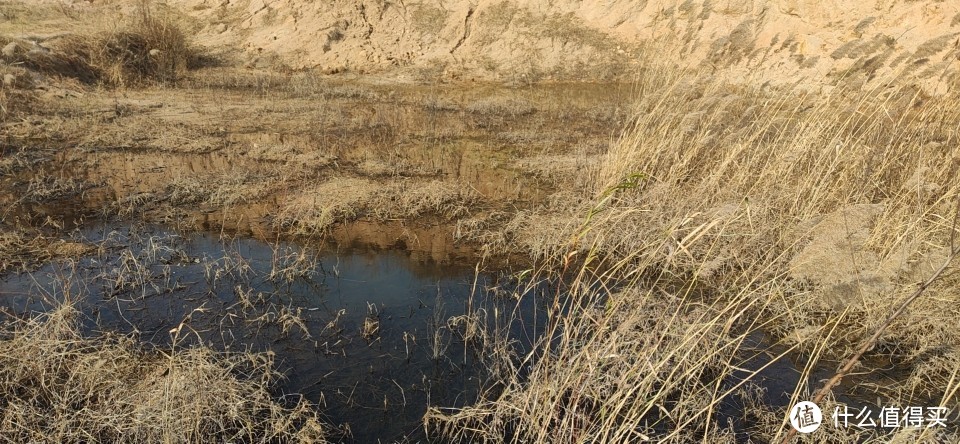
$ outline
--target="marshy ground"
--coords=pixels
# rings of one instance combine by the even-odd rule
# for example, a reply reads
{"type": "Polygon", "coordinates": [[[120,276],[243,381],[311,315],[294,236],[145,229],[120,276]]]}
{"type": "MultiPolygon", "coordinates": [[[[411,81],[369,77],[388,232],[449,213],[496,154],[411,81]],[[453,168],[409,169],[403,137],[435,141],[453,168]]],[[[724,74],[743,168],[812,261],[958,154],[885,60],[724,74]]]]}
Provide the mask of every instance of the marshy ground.
{"type": "Polygon", "coordinates": [[[457,223],[476,223],[538,203],[561,187],[562,181],[604,151],[626,122],[631,94],[629,85],[576,84],[504,88],[493,85],[385,85],[375,79],[332,80],[311,74],[281,74],[222,69],[198,72],[179,86],[118,91],[87,92],[82,97],[58,98],[36,108],[37,113],[7,125],[7,136],[20,143],[6,147],[3,202],[9,214],[20,212],[42,224],[50,214],[52,223],[69,226],[104,209],[126,216],[135,214],[151,221],[173,222],[183,228],[224,229],[265,238],[285,234],[332,236],[340,244],[358,240],[384,247],[398,243],[441,261],[466,254],[467,245],[454,245],[457,223]]]}
{"type": "Polygon", "coordinates": [[[960,104],[955,76],[945,76],[936,90],[921,87],[915,64],[856,83],[856,73],[793,87],[714,75],[717,66],[693,68],[661,58],[654,43],[635,57],[635,75],[601,83],[552,81],[519,76],[501,83],[302,69],[237,63],[188,39],[182,17],[143,12],[118,28],[81,27],[76,10],[0,1],[0,13],[15,18],[0,29],[4,83],[0,95],[0,296],[5,316],[0,344],[0,440],[66,442],[326,442],[642,442],[955,442],[959,436],[960,349],[956,222],[960,187],[960,104]],[[837,427],[830,416],[839,407],[860,412],[888,407],[946,407],[945,426],[837,427]],[[789,407],[812,396],[870,336],[876,336],[850,373],[820,403],[827,420],[817,434],[790,438],[789,407]],[[928,279],[924,292],[894,317],[890,316],[928,279]],[[13,33],[32,23],[44,38],[13,33]],[[66,24],[77,25],[69,35],[46,33],[66,24]]]}

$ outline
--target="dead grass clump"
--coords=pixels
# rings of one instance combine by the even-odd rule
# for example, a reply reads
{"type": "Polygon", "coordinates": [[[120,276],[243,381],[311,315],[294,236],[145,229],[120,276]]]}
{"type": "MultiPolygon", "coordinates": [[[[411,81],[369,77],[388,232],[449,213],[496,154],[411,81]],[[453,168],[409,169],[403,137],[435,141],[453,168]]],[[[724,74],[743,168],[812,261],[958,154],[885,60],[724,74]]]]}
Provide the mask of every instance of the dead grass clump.
{"type": "Polygon", "coordinates": [[[370,206],[371,211],[374,216],[382,219],[401,218],[410,218],[422,215],[438,215],[451,219],[463,216],[469,212],[469,206],[478,199],[473,192],[456,184],[439,180],[430,181],[426,183],[402,180],[391,183],[377,194],[370,206]]]}
{"type": "Polygon", "coordinates": [[[10,175],[31,167],[41,161],[34,151],[23,148],[14,149],[0,151],[0,177],[10,175]]]}
{"type": "Polygon", "coordinates": [[[35,230],[4,227],[0,227],[0,273],[11,271],[26,271],[39,266],[54,258],[77,258],[90,252],[92,247],[86,244],[61,240],[52,240],[35,230]]]}
{"type": "Polygon", "coordinates": [[[535,259],[542,259],[549,258],[559,254],[563,244],[569,240],[570,232],[578,227],[580,223],[579,213],[575,213],[561,211],[551,214],[544,214],[539,211],[526,211],[522,210],[502,227],[501,249],[519,250],[525,252],[535,259]]]}
{"type": "Polygon", "coordinates": [[[96,83],[102,75],[99,70],[93,63],[90,51],[93,47],[93,37],[84,37],[72,35],[58,41],[52,48],[45,47],[41,50],[18,53],[14,58],[14,63],[33,71],[55,76],[74,78],[85,83],[96,83]]]}
{"type": "Polygon", "coordinates": [[[45,247],[46,243],[41,236],[29,236],[20,230],[10,229],[3,229],[0,233],[0,273],[16,269],[24,269],[43,262],[51,257],[50,251],[45,247]]]}
{"type": "Polygon", "coordinates": [[[25,201],[30,202],[46,202],[65,198],[77,195],[89,187],[89,185],[80,180],[70,177],[55,176],[47,173],[41,170],[31,178],[21,198],[25,201]]]}
{"type": "Polygon", "coordinates": [[[315,186],[299,190],[297,195],[282,205],[278,219],[279,225],[304,234],[321,232],[335,223],[342,222],[359,216],[364,203],[376,192],[378,185],[368,180],[353,178],[333,179],[315,186]]]}
{"type": "Polygon", "coordinates": [[[110,34],[95,42],[96,47],[91,49],[88,53],[93,66],[97,67],[102,79],[111,84],[118,85],[135,84],[147,81],[172,82],[177,80],[186,68],[189,61],[194,55],[183,31],[172,20],[155,17],[148,6],[140,6],[136,20],[129,29],[110,34]]]}
{"type": "Polygon", "coordinates": [[[186,35],[173,18],[155,15],[147,1],[139,4],[132,21],[119,30],[85,34],[71,34],[52,42],[41,50],[28,52],[18,56],[17,62],[30,69],[48,74],[79,79],[84,82],[120,86],[155,82],[168,83],[177,81],[186,70],[189,62],[197,57],[195,49],[191,46],[186,35]]]}
{"type": "Polygon", "coordinates": [[[5,327],[0,342],[0,390],[4,399],[0,435],[10,442],[154,442],[324,442],[323,430],[312,408],[302,402],[291,408],[282,407],[271,398],[268,388],[277,375],[268,357],[256,355],[221,355],[202,347],[160,353],[146,352],[130,337],[110,335],[88,339],[81,335],[77,321],[79,313],[71,305],[64,305],[36,318],[9,322],[5,327]]]}
{"type": "Polygon", "coordinates": [[[509,251],[520,251],[536,260],[548,260],[563,254],[571,235],[583,224],[583,214],[590,210],[590,200],[571,190],[561,190],[550,196],[544,204],[536,208],[519,210],[511,214],[499,212],[457,220],[456,239],[479,243],[487,254],[509,251]]]}
{"type": "Polygon", "coordinates": [[[456,218],[467,214],[470,203],[477,199],[474,194],[453,184],[437,180],[428,182],[397,180],[383,184],[360,178],[338,178],[300,190],[297,195],[282,206],[278,220],[280,226],[304,234],[320,232],[335,224],[357,219],[361,217],[370,217],[376,220],[405,219],[425,215],[436,215],[448,218],[456,218]]]}
{"type": "Polygon", "coordinates": [[[271,187],[264,178],[248,172],[239,171],[203,178],[192,177],[179,177],[167,186],[167,192],[170,197],[171,202],[177,205],[194,204],[206,204],[218,207],[251,202],[265,195],[271,187]]]}

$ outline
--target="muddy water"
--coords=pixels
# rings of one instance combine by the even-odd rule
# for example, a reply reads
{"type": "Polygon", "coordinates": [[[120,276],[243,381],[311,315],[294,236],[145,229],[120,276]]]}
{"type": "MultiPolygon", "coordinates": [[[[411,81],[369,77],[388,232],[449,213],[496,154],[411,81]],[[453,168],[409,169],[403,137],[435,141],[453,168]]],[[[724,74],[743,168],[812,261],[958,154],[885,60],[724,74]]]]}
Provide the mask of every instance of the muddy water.
{"type": "MultiPolygon", "coordinates": [[[[319,405],[330,423],[341,425],[358,443],[421,438],[422,417],[427,405],[459,406],[470,402],[484,375],[471,348],[465,346],[450,318],[470,313],[488,313],[487,322],[507,322],[493,319],[492,304],[503,305],[498,313],[509,313],[516,302],[488,297],[482,289],[494,283],[495,275],[475,273],[474,269],[418,260],[401,251],[350,251],[318,253],[310,248],[280,243],[272,245],[249,238],[225,240],[208,233],[181,234],[156,227],[105,226],[78,232],[79,239],[101,245],[99,253],[72,264],[52,264],[30,274],[4,276],[0,282],[1,305],[17,313],[43,311],[67,294],[80,301],[87,333],[103,330],[138,333],[144,341],[163,347],[186,347],[201,341],[219,349],[274,353],[278,368],[288,377],[277,386],[279,393],[302,394],[319,405]],[[378,331],[363,333],[364,324],[376,323],[378,331]]],[[[524,323],[506,324],[522,343],[536,331],[535,307],[525,300],[520,311],[524,323]]]]}

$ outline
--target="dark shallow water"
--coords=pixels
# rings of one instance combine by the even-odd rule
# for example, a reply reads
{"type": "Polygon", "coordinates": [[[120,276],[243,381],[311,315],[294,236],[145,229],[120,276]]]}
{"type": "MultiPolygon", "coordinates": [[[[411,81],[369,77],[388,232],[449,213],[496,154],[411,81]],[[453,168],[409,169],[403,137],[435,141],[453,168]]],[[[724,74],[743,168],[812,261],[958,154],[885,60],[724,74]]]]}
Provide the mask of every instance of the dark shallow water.
{"type": "MultiPolygon", "coordinates": [[[[194,346],[200,340],[218,350],[273,352],[278,368],[287,377],[276,386],[278,395],[303,396],[317,404],[328,422],[350,431],[331,438],[351,442],[423,442],[422,419],[428,405],[455,407],[472,403],[485,378],[474,348],[464,343],[460,334],[462,325],[450,324],[450,319],[473,313],[489,328],[495,326],[508,333],[520,351],[528,350],[541,330],[544,317],[534,290],[517,299],[502,296],[516,291],[496,273],[479,273],[472,267],[412,258],[406,251],[354,249],[337,252],[284,242],[270,244],[251,238],[231,238],[212,233],[180,233],[158,226],[103,225],[74,232],[73,240],[99,246],[97,251],[75,261],[57,261],[31,273],[0,275],[0,307],[21,316],[46,310],[65,298],[77,301],[84,315],[83,326],[88,335],[101,331],[135,332],[146,342],[162,348],[194,346]],[[367,338],[361,333],[367,317],[377,318],[380,332],[367,338]]],[[[724,391],[746,380],[758,387],[761,403],[786,409],[798,383],[811,393],[836,369],[823,363],[807,381],[801,381],[802,360],[795,353],[774,359],[785,348],[773,345],[762,332],[754,332],[743,346],[741,369],[723,382],[724,391]]],[[[866,378],[851,377],[837,397],[852,406],[873,407],[876,393],[856,393],[852,386],[889,383],[902,375],[880,371],[866,378]]],[[[752,426],[747,407],[737,396],[730,396],[718,407],[717,420],[734,426],[740,440],[750,439],[752,426]]]]}
{"type": "Polygon", "coordinates": [[[497,274],[475,272],[474,268],[411,259],[404,251],[318,251],[284,242],[273,245],[247,238],[221,240],[217,234],[203,233],[180,234],[158,227],[109,226],[77,232],[76,237],[101,246],[99,251],[74,262],[57,262],[30,273],[0,277],[0,305],[18,314],[44,311],[66,295],[79,302],[88,334],[103,330],[138,333],[144,341],[163,347],[187,347],[201,340],[217,349],[272,352],[287,378],[277,387],[281,392],[302,394],[317,404],[330,423],[347,426],[356,442],[422,440],[422,417],[428,405],[461,406],[471,402],[484,377],[471,347],[467,347],[449,318],[472,312],[484,315],[489,326],[495,321],[505,326],[523,346],[537,331],[534,298],[525,298],[519,306],[514,299],[493,297],[484,289],[495,284],[497,274]],[[361,333],[365,320],[373,312],[379,317],[379,334],[366,339],[361,333]],[[494,318],[493,314],[518,313],[512,321],[494,318]],[[182,324],[178,334],[170,332],[182,324]]]}

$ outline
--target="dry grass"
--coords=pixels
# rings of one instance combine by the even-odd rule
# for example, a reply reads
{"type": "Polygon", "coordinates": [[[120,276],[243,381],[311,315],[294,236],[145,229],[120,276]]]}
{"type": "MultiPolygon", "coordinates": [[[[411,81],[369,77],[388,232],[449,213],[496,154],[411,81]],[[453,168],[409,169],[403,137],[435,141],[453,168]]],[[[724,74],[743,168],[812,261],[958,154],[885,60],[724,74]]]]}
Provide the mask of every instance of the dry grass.
{"type": "Polygon", "coordinates": [[[25,70],[16,68],[0,67],[0,80],[5,82],[0,84],[0,123],[7,122],[23,115],[31,110],[35,105],[37,101],[36,94],[29,90],[29,77],[25,70]]]}
{"type": "MultiPolygon", "coordinates": [[[[807,325],[823,325],[824,316],[844,316],[847,336],[857,337],[881,320],[901,294],[943,260],[952,205],[960,198],[960,185],[954,180],[960,167],[957,132],[960,121],[957,95],[929,98],[909,87],[862,91],[835,90],[829,95],[811,96],[780,92],[774,95],[719,84],[691,85],[680,78],[655,97],[641,99],[643,110],[634,126],[610,152],[596,176],[597,205],[591,224],[596,245],[617,257],[640,253],[655,267],[707,282],[724,294],[747,285],[768,285],[786,294],[776,313],[792,320],[775,327],[783,333],[807,325]],[[612,235],[620,230],[629,235],[612,235]]],[[[913,350],[948,320],[958,295],[952,290],[955,278],[943,280],[919,309],[931,315],[898,325],[889,341],[913,350]]]]}
{"type": "MultiPolygon", "coordinates": [[[[562,279],[569,284],[551,297],[550,326],[535,351],[520,359],[511,358],[508,343],[493,344],[487,353],[501,370],[477,405],[458,410],[432,409],[425,419],[427,429],[459,440],[481,442],[633,442],[649,439],[661,442],[735,442],[731,429],[716,420],[719,404],[745,389],[726,385],[730,374],[742,366],[741,346],[750,332],[774,332],[789,353],[801,353],[808,361],[805,379],[822,359],[842,359],[890,313],[892,307],[944,259],[953,206],[960,197],[959,96],[928,97],[909,86],[869,90],[832,89],[826,94],[760,90],[650,63],[640,80],[636,119],[592,171],[592,187],[562,191],[539,209],[518,213],[494,242],[520,246],[546,264],[532,271],[533,280],[562,279]]],[[[956,272],[940,280],[888,330],[873,354],[913,368],[913,375],[876,393],[886,405],[942,405],[956,411],[959,337],[951,327],[959,316],[956,272]]],[[[949,430],[925,429],[919,437],[906,431],[832,433],[829,439],[839,442],[955,439],[949,430]]],[[[784,433],[785,406],[767,406],[756,411],[754,436],[775,439],[784,433]]],[[[794,401],[810,396],[801,386],[793,393],[794,401]]]]}
{"type": "Polygon", "coordinates": [[[267,194],[276,185],[269,176],[261,177],[245,171],[237,171],[207,177],[183,176],[174,179],[167,187],[167,192],[173,205],[203,204],[221,207],[253,202],[267,194]]]}
{"type": "Polygon", "coordinates": [[[177,81],[186,69],[189,61],[195,56],[184,32],[172,20],[158,17],[153,14],[149,2],[143,1],[139,6],[133,23],[123,30],[94,37],[80,37],[69,39],[64,43],[64,52],[77,54],[87,63],[100,81],[112,85],[126,85],[153,82],[169,83],[177,81]]]}
{"type": "Polygon", "coordinates": [[[17,150],[9,150],[5,152],[2,152],[2,157],[0,157],[0,176],[5,176],[13,174],[30,167],[34,164],[36,160],[31,158],[31,153],[23,149],[19,149],[17,150]]]}
{"type": "MultiPolygon", "coordinates": [[[[705,301],[690,287],[679,287],[665,274],[643,281],[635,280],[616,292],[598,291],[608,278],[589,274],[589,267],[584,267],[564,291],[546,295],[551,300],[547,333],[529,354],[516,359],[511,348],[500,341],[487,342],[487,355],[498,377],[476,405],[455,411],[433,408],[424,419],[427,429],[462,442],[634,442],[644,441],[687,442],[708,437],[710,442],[736,442],[730,429],[710,421],[728,388],[721,385],[737,365],[736,352],[757,322],[745,320],[739,304],[705,301]]],[[[745,292],[736,299],[746,305],[752,295],[745,292]]]]}
{"type": "MultiPolygon", "coordinates": [[[[687,72],[648,61],[640,70],[633,120],[620,139],[606,150],[604,125],[618,124],[626,111],[609,101],[579,103],[561,91],[546,100],[533,88],[498,92],[450,89],[394,93],[393,88],[322,80],[309,74],[211,70],[189,78],[186,92],[164,91],[164,112],[115,108],[94,118],[104,125],[85,146],[124,146],[141,133],[154,138],[137,146],[205,150],[226,146],[265,161],[299,162],[321,172],[284,189],[274,223],[292,233],[311,234],[354,219],[408,219],[437,214],[457,221],[459,238],[484,242],[488,252],[522,251],[540,261],[530,281],[564,281],[563,293],[550,294],[550,328],[531,354],[519,356],[499,332],[483,332],[486,312],[435,323],[434,351],[444,350],[454,334],[482,349],[490,371],[490,386],[476,405],[460,410],[433,409],[426,419],[427,429],[459,440],[502,442],[734,441],[729,426],[716,420],[720,403],[733,396],[750,397],[748,388],[724,385],[744,359],[737,352],[750,333],[761,331],[780,339],[786,349],[808,358],[807,377],[817,363],[845,356],[943,256],[951,204],[958,199],[960,99],[955,91],[940,97],[926,97],[904,77],[879,90],[826,86],[816,93],[727,83],[708,72],[687,72]],[[535,207],[516,209],[510,201],[481,215],[472,210],[484,204],[469,187],[481,184],[492,171],[479,168],[470,183],[470,155],[486,164],[533,145],[543,152],[509,166],[557,185],[561,190],[535,207]],[[593,148],[570,153],[568,142],[584,138],[589,146],[604,146],[600,157],[593,148]],[[475,140],[496,141],[473,151],[445,149],[475,140]],[[280,133],[276,138],[256,138],[267,131],[280,133]]],[[[909,377],[876,393],[893,405],[938,403],[956,409],[959,365],[957,274],[943,279],[886,332],[874,354],[910,368],[909,377]]],[[[114,85],[175,81],[182,75],[191,50],[175,25],[146,11],[126,30],[65,38],[49,56],[33,55],[31,69],[114,85]]],[[[201,181],[177,175],[167,189],[174,205],[230,205],[263,199],[259,176],[240,173],[201,181]]],[[[783,435],[784,409],[755,403],[749,413],[764,441],[783,435]]],[[[276,259],[272,278],[289,281],[312,269],[310,260],[290,255],[276,259]]],[[[259,320],[297,331],[299,315],[288,307],[275,306],[259,320]]],[[[950,439],[945,436],[908,437],[867,433],[829,437],[839,442],[899,439],[950,439]]],[[[26,238],[0,235],[0,253],[35,249],[26,238]]],[[[86,135],[89,120],[71,118],[62,124],[86,135]]],[[[129,212],[143,204],[135,194],[120,199],[129,212]]],[[[0,90],[0,104],[11,110],[13,90],[0,90]]],[[[36,185],[56,185],[40,176],[36,185]]]]}
{"type": "Polygon", "coordinates": [[[0,273],[18,269],[23,270],[31,266],[49,259],[51,256],[50,252],[45,248],[45,243],[42,237],[37,235],[31,236],[21,230],[11,229],[5,227],[0,233],[0,273]]]}
{"type": "Polygon", "coordinates": [[[45,202],[62,199],[74,196],[80,193],[90,186],[81,181],[71,177],[67,177],[49,174],[41,170],[38,173],[31,177],[21,197],[22,200],[28,202],[45,202]]]}
{"type": "Polygon", "coordinates": [[[305,234],[322,232],[333,225],[365,217],[377,220],[406,219],[424,215],[437,215],[448,218],[455,218],[466,214],[470,204],[476,199],[472,191],[438,180],[429,182],[394,180],[384,183],[378,183],[368,179],[354,178],[335,178],[314,186],[301,189],[282,206],[278,220],[279,225],[296,233],[305,234]]]}
{"type": "Polygon", "coordinates": [[[86,244],[64,240],[55,240],[43,235],[41,230],[15,227],[0,226],[0,274],[12,271],[23,272],[34,268],[54,258],[77,258],[89,252],[92,247],[86,244]]]}
{"type": "Polygon", "coordinates": [[[268,389],[277,376],[269,359],[258,355],[221,355],[201,347],[156,353],[144,351],[133,339],[126,336],[82,337],[77,323],[78,313],[71,305],[65,305],[35,318],[10,322],[5,326],[0,344],[0,391],[4,400],[0,425],[0,438],[10,442],[235,442],[324,442],[323,430],[312,408],[303,402],[286,409],[274,401],[268,389]]]}
{"type": "Polygon", "coordinates": [[[298,196],[291,199],[281,211],[280,224],[304,232],[317,232],[322,231],[334,223],[358,217],[357,211],[363,203],[371,197],[377,188],[376,183],[363,179],[353,179],[349,178],[340,180],[335,179],[301,191],[298,196]]]}
{"type": "Polygon", "coordinates": [[[557,292],[549,310],[550,324],[544,339],[536,345],[535,351],[517,360],[502,344],[493,343],[487,355],[497,362],[493,366],[509,368],[496,373],[503,377],[477,405],[452,413],[432,409],[426,419],[427,429],[454,437],[460,441],[483,442],[630,442],[652,439],[685,442],[707,433],[713,442],[730,441],[730,436],[701,419],[712,410],[719,381],[727,374],[732,353],[744,338],[731,330],[738,314],[721,305],[698,304],[696,296],[688,290],[673,296],[651,282],[652,290],[640,290],[637,286],[611,294],[596,290],[594,278],[581,274],[563,294],[557,292]],[[686,418],[694,421],[681,424],[686,418]]]}
{"type": "Polygon", "coordinates": [[[114,86],[135,85],[147,83],[175,83],[185,72],[190,62],[198,57],[197,52],[173,17],[156,13],[149,0],[141,0],[127,22],[117,29],[86,30],[73,34],[65,34],[35,49],[19,51],[9,62],[32,70],[50,75],[74,78],[86,83],[96,83],[114,86]]]}
{"type": "Polygon", "coordinates": [[[467,214],[471,205],[476,201],[475,193],[459,184],[436,180],[428,181],[424,183],[403,180],[391,183],[380,193],[376,197],[376,202],[372,206],[374,216],[385,219],[392,218],[411,218],[422,215],[438,215],[450,219],[456,218],[467,214]]]}

